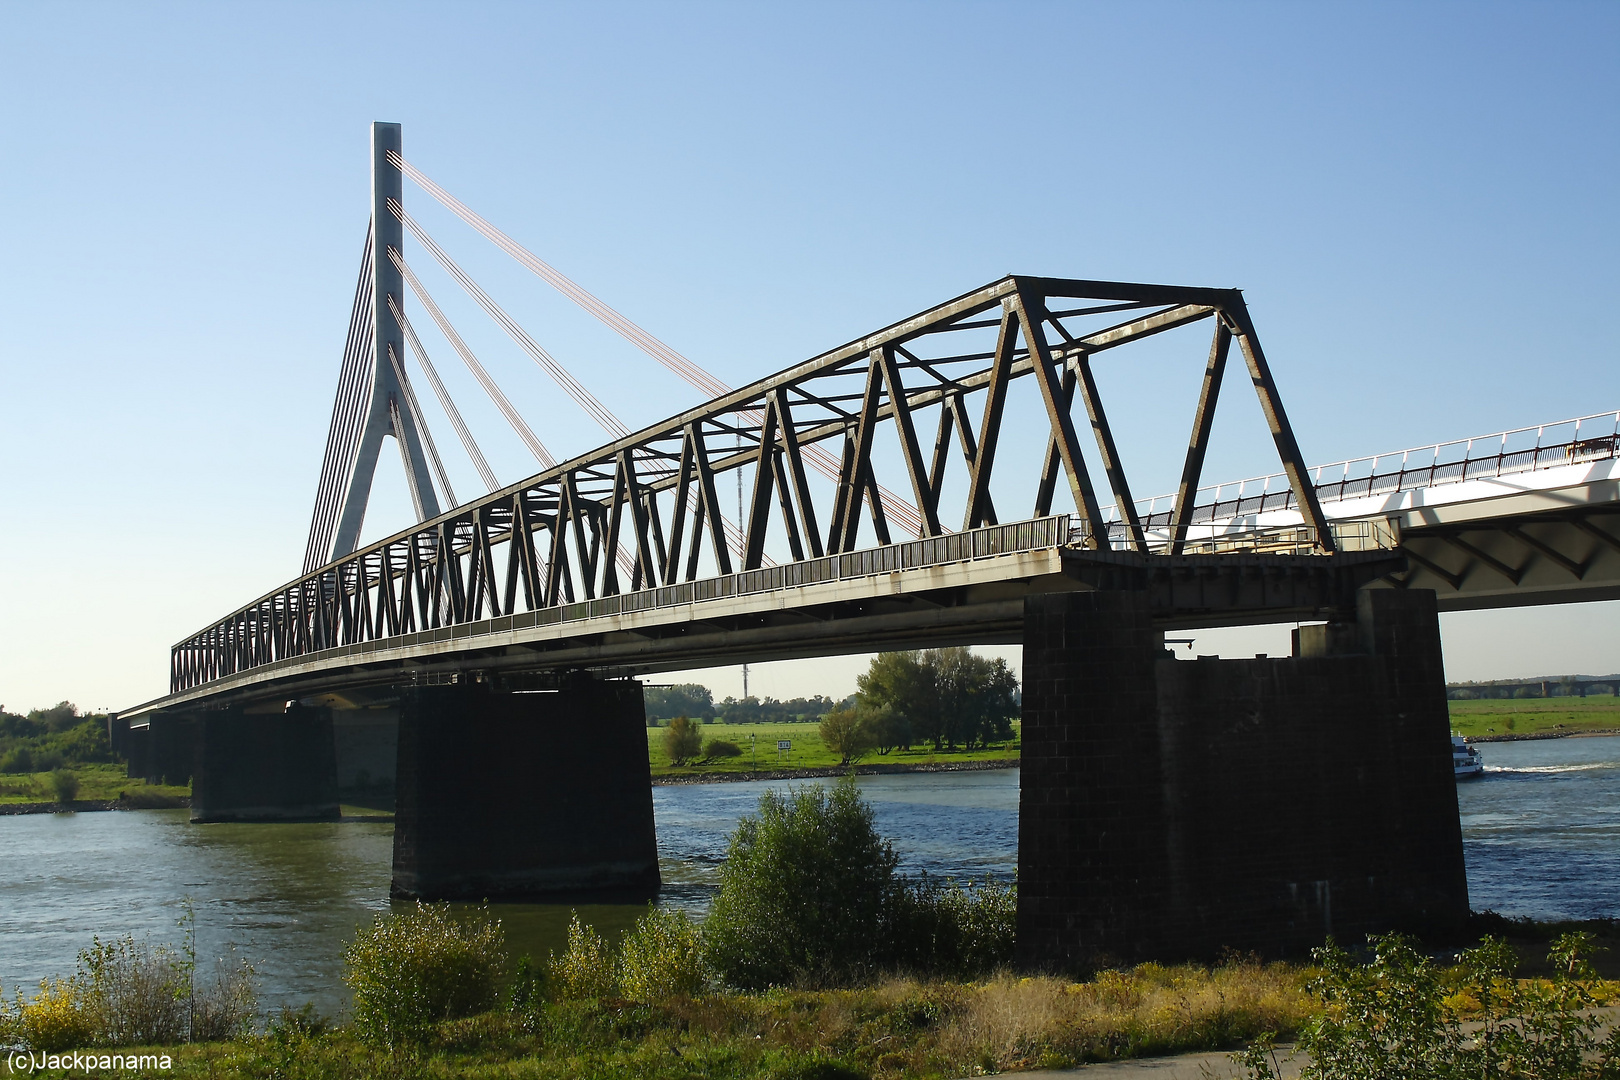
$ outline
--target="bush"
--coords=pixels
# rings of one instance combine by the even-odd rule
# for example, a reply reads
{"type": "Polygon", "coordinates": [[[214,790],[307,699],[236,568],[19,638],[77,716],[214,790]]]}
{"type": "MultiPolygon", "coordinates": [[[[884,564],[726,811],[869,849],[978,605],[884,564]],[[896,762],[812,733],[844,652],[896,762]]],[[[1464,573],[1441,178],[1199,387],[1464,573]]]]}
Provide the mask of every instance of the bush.
{"type": "Polygon", "coordinates": [[[17,747],[6,753],[0,760],[0,772],[11,774],[22,774],[34,772],[34,763],[32,751],[27,747],[17,747]]]}
{"type": "MultiPolygon", "coordinates": [[[[217,964],[213,982],[199,993],[193,988],[190,1013],[190,1039],[195,1042],[228,1040],[250,1032],[256,1015],[257,999],[253,984],[254,971],[246,961],[233,965],[222,959],[217,964]]],[[[313,1005],[306,1005],[306,1009],[313,1015],[313,1005]]]]}
{"type": "Polygon", "coordinates": [[[552,993],[560,999],[592,999],[614,995],[618,989],[618,974],[611,948],[594,928],[582,923],[576,911],[571,918],[567,934],[567,947],[561,955],[553,953],[548,964],[549,983],[552,993]]]}
{"type": "Polygon", "coordinates": [[[643,1002],[651,1002],[675,996],[692,996],[703,992],[711,983],[712,975],[703,954],[701,929],[685,911],[650,908],[623,941],[619,966],[621,991],[625,996],[643,1002]]]}
{"type": "Polygon", "coordinates": [[[706,759],[713,760],[740,757],[743,752],[738,744],[729,740],[715,738],[710,740],[704,745],[703,754],[706,759]]]}
{"type": "Polygon", "coordinates": [[[671,720],[663,735],[664,749],[672,764],[678,766],[701,754],[702,744],[702,735],[689,718],[682,716],[671,720]]]}
{"type": "Polygon", "coordinates": [[[704,930],[707,954],[714,968],[726,981],[744,988],[849,978],[871,971],[879,961],[879,941],[897,859],[890,845],[875,833],[871,806],[862,801],[851,778],[845,778],[830,791],[808,784],[784,795],[770,790],[761,796],[758,815],[743,818],[733,834],[720,876],[720,888],[704,930]]]}
{"type": "Polygon", "coordinates": [[[482,1012],[494,1006],[505,961],[502,924],[482,911],[469,918],[453,919],[448,903],[426,904],[418,901],[413,911],[381,917],[369,928],[361,930],[343,953],[347,969],[343,979],[354,993],[354,1029],[363,1040],[384,1045],[420,1041],[437,1022],[482,1012]]]}
{"type": "Polygon", "coordinates": [[[189,963],[167,946],[155,946],[127,935],[107,942],[94,937],[90,948],[79,953],[80,983],[84,989],[85,1007],[99,1043],[115,1046],[175,1043],[188,1035],[191,990],[189,963]]]}
{"type": "Polygon", "coordinates": [[[95,1035],[94,1019],[85,1005],[84,988],[77,979],[59,980],[52,983],[42,979],[39,992],[32,1001],[25,1001],[19,988],[15,1010],[9,1012],[3,1025],[6,1042],[20,1042],[33,1050],[50,1053],[86,1047],[93,1043],[95,1035]]]}
{"type": "Polygon", "coordinates": [[[75,773],[62,769],[58,769],[51,774],[50,781],[58,802],[66,805],[74,801],[80,789],[80,782],[75,773]]]}
{"type": "MultiPolygon", "coordinates": [[[[1312,1060],[1304,1075],[1311,1077],[1507,1077],[1608,1078],[1620,1073],[1620,1028],[1600,1042],[1601,1018],[1594,1014],[1596,977],[1583,955],[1593,944],[1590,933],[1564,934],[1553,942],[1548,958],[1555,970],[1550,980],[1518,980],[1514,974],[1518,958],[1503,940],[1489,937],[1461,956],[1460,971],[1449,977],[1409,939],[1397,934],[1368,937],[1373,957],[1363,965],[1331,942],[1312,953],[1321,973],[1308,986],[1323,1008],[1302,1027],[1298,1047],[1312,1060]]],[[[1268,1037],[1237,1058],[1253,1078],[1276,1079],[1278,1070],[1268,1037]]]]}
{"type": "Polygon", "coordinates": [[[1016,923],[1016,887],[989,882],[965,888],[953,882],[942,884],[924,875],[918,879],[898,881],[890,905],[886,938],[893,950],[889,960],[896,966],[917,972],[963,979],[981,978],[1012,964],[1016,923]]]}

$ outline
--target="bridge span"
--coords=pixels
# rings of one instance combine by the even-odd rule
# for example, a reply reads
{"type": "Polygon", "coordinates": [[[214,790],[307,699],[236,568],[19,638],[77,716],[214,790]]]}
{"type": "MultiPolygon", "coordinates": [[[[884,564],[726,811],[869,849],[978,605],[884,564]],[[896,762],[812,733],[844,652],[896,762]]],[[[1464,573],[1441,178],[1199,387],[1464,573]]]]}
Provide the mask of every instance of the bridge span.
{"type": "Polygon", "coordinates": [[[1020,276],[1005,277],[736,390],[724,386],[504,236],[403,159],[397,124],[374,126],[372,215],[303,575],[216,621],[172,648],[169,693],[113,721],[133,775],[193,778],[193,821],[336,817],[338,788],[360,768],[396,780],[395,894],[504,899],[651,894],[659,885],[639,673],[727,663],[960,643],[1021,643],[1024,650],[1019,902],[1019,961],[1032,969],[1213,954],[1227,947],[1296,954],[1324,936],[1460,919],[1467,911],[1438,626],[1440,608],[1615,596],[1615,417],[1500,440],[1493,459],[1479,446],[1308,468],[1240,290],[1020,276]],[[471,280],[403,209],[402,175],[671,370],[710,393],[708,402],[631,433],[471,280]],[[1199,393],[1177,493],[1143,502],[1132,494],[1093,369],[1147,338],[1202,327],[1199,393]],[[558,463],[495,387],[402,256],[407,231],[607,432],[606,445],[558,463]],[[402,306],[408,287],[532,449],[543,471],[502,488],[452,406],[402,306]],[[1204,461],[1232,346],[1259,401],[1281,472],[1235,485],[1202,486],[1204,461]],[[1178,662],[1164,648],[1166,628],[1304,620],[1291,658],[1178,662]],[[400,445],[419,522],[373,545],[355,547],[379,445],[390,436],[400,445]],[[491,491],[458,503],[410,386],[407,343],[491,491]],[[738,485],[737,520],[727,518],[722,477],[738,485]],[[1358,768],[1326,773],[1319,762],[1350,757],[1358,768]],[[1039,453],[1020,464],[1016,450],[1032,436],[1039,453]]]}

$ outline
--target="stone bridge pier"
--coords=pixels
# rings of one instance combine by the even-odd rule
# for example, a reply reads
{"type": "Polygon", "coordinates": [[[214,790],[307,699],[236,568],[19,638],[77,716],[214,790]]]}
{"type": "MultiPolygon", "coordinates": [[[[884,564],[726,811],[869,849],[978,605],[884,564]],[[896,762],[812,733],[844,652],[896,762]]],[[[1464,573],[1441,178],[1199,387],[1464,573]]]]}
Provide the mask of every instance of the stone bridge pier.
{"type": "Polygon", "coordinates": [[[642,690],[636,681],[600,681],[576,674],[551,691],[513,691],[477,681],[401,690],[392,895],[405,898],[487,900],[566,898],[652,898],[660,885],[642,690]]]}
{"type": "Polygon", "coordinates": [[[1362,590],[1354,621],[1301,628],[1292,658],[1174,660],[1168,657],[1145,592],[1055,593],[1026,599],[1017,953],[1024,969],[1082,970],[1106,964],[1215,958],[1226,948],[1296,958],[1331,934],[1351,944],[1373,930],[1447,928],[1467,916],[1468,904],[1435,598],[1430,591],[1362,590]]]}
{"type": "Polygon", "coordinates": [[[196,822],[335,820],[340,816],[332,709],[291,703],[280,707],[229,708],[205,711],[192,722],[195,734],[191,821],[196,822]]]}

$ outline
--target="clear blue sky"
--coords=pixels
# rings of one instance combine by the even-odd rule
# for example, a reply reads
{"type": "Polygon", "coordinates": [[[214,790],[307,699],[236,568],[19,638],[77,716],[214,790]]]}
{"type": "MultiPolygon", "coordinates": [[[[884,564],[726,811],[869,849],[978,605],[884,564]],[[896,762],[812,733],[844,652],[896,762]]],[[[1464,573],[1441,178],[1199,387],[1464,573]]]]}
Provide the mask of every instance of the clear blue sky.
{"type": "MultiPolygon", "coordinates": [[[[127,706],[164,690],[169,644],[298,572],[367,211],[367,124],[401,121],[408,158],[542,256],[724,379],[739,384],[1009,272],[1244,287],[1308,458],[1323,461],[1618,408],[1620,4],[1594,4],[439,4],[92,4],[0,3],[0,403],[0,703],[13,710],[69,698],[86,707],[127,706]]],[[[425,221],[536,336],[633,427],[691,405],[695,395],[407,189],[425,221]]],[[[1456,678],[1620,668],[1620,614],[1606,604],[1447,618],[1448,665],[1456,678]]],[[[461,307],[454,316],[555,453],[579,453],[600,437],[489,325],[461,307]]],[[[1138,492],[1171,490],[1176,476],[1147,447],[1182,443],[1189,390],[1118,372],[1114,417],[1144,461],[1138,492]]],[[[455,390],[505,482],[533,470],[464,381],[455,390]]],[[[763,692],[848,691],[852,662],[767,669],[763,692]]],[[[409,523],[397,465],[381,472],[368,535],[409,523]]],[[[1209,463],[1210,479],[1270,472],[1275,461],[1239,440],[1209,463]]],[[[715,672],[717,690],[735,693],[735,673],[715,672]]]]}

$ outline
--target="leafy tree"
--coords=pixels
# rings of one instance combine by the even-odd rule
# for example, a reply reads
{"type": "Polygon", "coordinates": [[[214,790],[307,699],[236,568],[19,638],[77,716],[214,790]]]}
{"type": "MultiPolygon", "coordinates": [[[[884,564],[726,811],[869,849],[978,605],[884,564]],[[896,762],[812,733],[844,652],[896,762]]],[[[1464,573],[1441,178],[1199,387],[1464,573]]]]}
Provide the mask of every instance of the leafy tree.
{"type": "Polygon", "coordinates": [[[700,684],[679,684],[670,686],[648,686],[643,689],[646,716],[649,721],[681,717],[712,719],[716,714],[711,691],[700,684]]]}
{"type": "Polygon", "coordinates": [[[935,749],[955,749],[959,744],[969,749],[1012,736],[1011,720],[1019,710],[1018,681],[1004,660],[977,656],[964,647],[914,652],[881,653],[872,660],[868,672],[857,679],[860,706],[875,716],[888,711],[879,743],[908,744],[913,739],[932,741],[935,749]]]}
{"type": "Polygon", "coordinates": [[[886,755],[896,748],[910,750],[913,739],[909,722],[890,705],[873,706],[865,704],[857,704],[858,712],[874,747],[880,755],[886,755]]]}
{"type": "Polygon", "coordinates": [[[687,716],[680,716],[671,720],[663,735],[664,749],[672,764],[679,766],[698,756],[702,750],[702,734],[687,716]]]}
{"type": "Polygon", "coordinates": [[[828,713],[820,722],[819,731],[823,744],[833,752],[840,755],[840,765],[849,765],[874,748],[874,740],[863,719],[855,709],[841,708],[828,713]]]}
{"type": "Polygon", "coordinates": [[[835,980],[870,970],[881,958],[883,920],[898,860],[890,844],[879,837],[873,824],[873,809],[860,798],[852,778],[845,778],[830,790],[809,784],[783,793],[768,791],[761,796],[757,815],[743,818],[732,836],[714,904],[704,927],[705,946],[714,968],[731,984],[753,989],[812,980],[835,980]]]}

